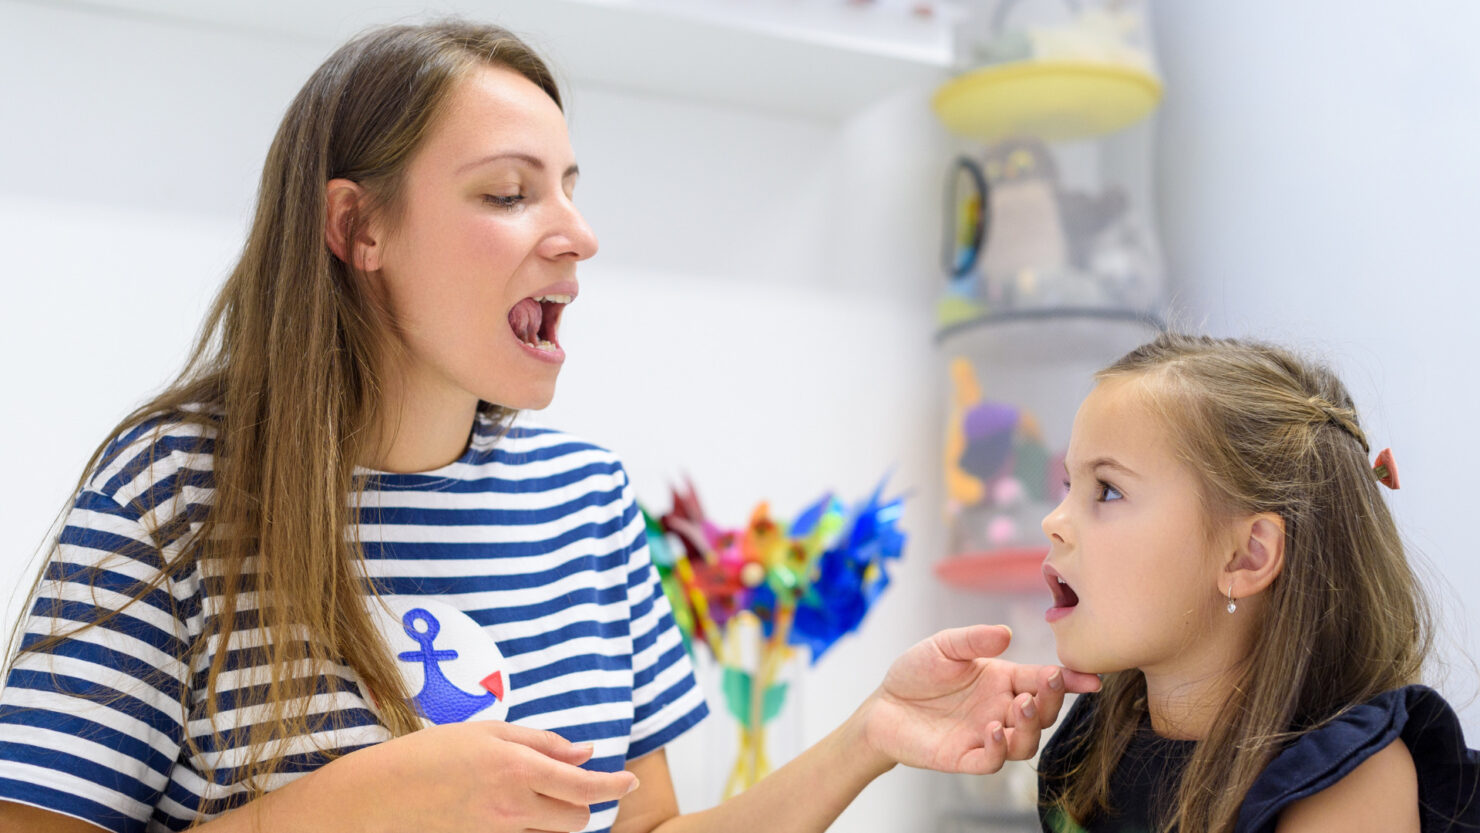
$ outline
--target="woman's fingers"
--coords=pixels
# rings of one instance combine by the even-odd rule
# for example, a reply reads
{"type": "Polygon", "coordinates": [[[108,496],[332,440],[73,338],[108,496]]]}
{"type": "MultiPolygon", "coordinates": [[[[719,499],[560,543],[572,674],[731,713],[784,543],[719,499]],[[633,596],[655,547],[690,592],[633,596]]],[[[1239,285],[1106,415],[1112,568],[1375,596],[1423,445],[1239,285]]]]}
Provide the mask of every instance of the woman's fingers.
{"type": "Polygon", "coordinates": [[[1056,722],[1065,694],[1065,682],[1062,669],[1050,666],[1039,670],[1039,680],[1033,700],[1038,715],[1037,720],[1041,728],[1052,725],[1056,722]]]}
{"type": "Polygon", "coordinates": [[[1026,693],[1018,696],[1013,702],[1010,711],[1013,724],[1005,729],[1005,758],[1013,760],[1027,760],[1036,752],[1041,736],[1042,725],[1047,722],[1034,697],[1026,693]]]}
{"type": "MultiPolygon", "coordinates": [[[[1012,693],[1019,697],[1025,692],[1034,695],[1036,709],[1040,714],[1038,720],[1040,727],[1052,726],[1057,719],[1065,696],[1070,692],[1079,693],[1097,691],[1101,684],[1096,675],[1077,672],[1055,666],[1040,666],[1008,664],[1008,671],[1012,693]]],[[[1006,722],[1008,726],[1016,725],[1017,716],[1014,711],[1008,715],[1006,722]]]]}
{"type": "Polygon", "coordinates": [[[568,764],[579,766],[587,762],[594,753],[594,746],[588,742],[579,744],[567,744],[563,747],[558,747],[553,751],[547,753],[550,757],[568,764]]]}
{"type": "Polygon", "coordinates": [[[1066,690],[1075,693],[1088,693],[1098,691],[1102,684],[1098,675],[1063,669],[1066,690]]]}
{"type": "Polygon", "coordinates": [[[536,804],[533,828],[551,827],[557,830],[581,830],[587,825],[590,805],[616,801],[637,787],[637,778],[628,771],[604,772],[582,769],[579,765],[590,758],[592,749],[589,744],[575,745],[555,733],[490,720],[485,729],[504,744],[492,753],[500,765],[497,770],[499,778],[514,777],[532,792],[536,804]]]}
{"type": "Polygon", "coordinates": [[[1007,754],[1007,730],[999,721],[992,721],[987,727],[982,746],[970,749],[962,755],[957,764],[957,770],[964,773],[982,775],[995,773],[1003,767],[1007,754]]]}
{"type": "Polygon", "coordinates": [[[1011,640],[1011,630],[1003,625],[976,625],[972,626],[943,630],[936,634],[936,643],[945,657],[957,661],[969,661],[977,659],[990,659],[999,656],[1008,646],[1011,640]]]}
{"type": "Polygon", "coordinates": [[[588,806],[561,801],[545,796],[535,796],[536,802],[533,812],[531,830],[546,830],[567,833],[584,830],[589,825],[591,813],[588,806]]]}
{"type": "Polygon", "coordinates": [[[615,801],[637,788],[637,779],[633,774],[625,770],[617,772],[593,772],[546,758],[542,762],[536,761],[531,767],[531,787],[544,797],[584,807],[594,804],[615,801]]]}
{"type": "Polygon", "coordinates": [[[502,740],[520,744],[557,760],[578,764],[589,758],[592,750],[590,744],[575,745],[555,732],[535,729],[501,721],[487,721],[467,725],[477,725],[502,740]]]}
{"type": "Polygon", "coordinates": [[[958,766],[960,771],[973,774],[990,774],[999,771],[1007,760],[1025,760],[1031,758],[1037,750],[1041,737],[1042,725],[1040,721],[1041,714],[1032,696],[1025,693],[1015,698],[1009,709],[1011,725],[1006,725],[1001,721],[993,720],[986,726],[986,733],[981,747],[970,749],[959,759],[958,766]]]}

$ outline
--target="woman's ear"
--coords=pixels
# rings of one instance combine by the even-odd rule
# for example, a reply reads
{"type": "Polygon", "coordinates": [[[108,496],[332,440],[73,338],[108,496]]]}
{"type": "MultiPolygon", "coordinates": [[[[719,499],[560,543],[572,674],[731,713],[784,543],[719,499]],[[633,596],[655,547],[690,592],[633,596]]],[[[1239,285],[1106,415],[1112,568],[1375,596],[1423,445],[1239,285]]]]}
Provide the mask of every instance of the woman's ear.
{"type": "Polygon", "coordinates": [[[380,248],[377,244],[377,236],[362,215],[367,196],[362,186],[348,179],[336,178],[328,182],[326,188],[326,211],[325,240],[328,247],[339,260],[363,272],[374,272],[380,268],[380,248]],[[358,226],[355,240],[348,239],[353,226],[358,226]]]}
{"type": "Polygon", "coordinates": [[[1285,524],[1283,518],[1274,513],[1262,513],[1242,519],[1237,525],[1237,547],[1226,569],[1224,580],[1227,584],[1219,590],[1228,594],[1231,585],[1234,599],[1243,598],[1263,591],[1276,579],[1283,569],[1285,550],[1285,524]]]}

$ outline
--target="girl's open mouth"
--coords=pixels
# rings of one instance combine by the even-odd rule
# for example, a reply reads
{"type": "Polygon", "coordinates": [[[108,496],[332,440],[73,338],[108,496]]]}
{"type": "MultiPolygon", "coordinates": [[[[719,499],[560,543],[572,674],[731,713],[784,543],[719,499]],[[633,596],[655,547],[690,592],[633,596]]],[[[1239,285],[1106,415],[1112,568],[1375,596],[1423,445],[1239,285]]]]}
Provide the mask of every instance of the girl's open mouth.
{"type": "Polygon", "coordinates": [[[573,295],[553,294],[523,299],[510,310],[508,320],[514,334],[524,346],[542,358],[557,360],[563,359],[564,353],[558,341],[558,324],[565,306],[573,301],[573,295]]]}
{"type": "Polygon", "coordinates": [[[1056,570],[1045,564],[1043,569],[1044,575],[1053,598],[1053,604],[1046,612],[1045,617],[1048,622],[1053,622],[1070,614],[1079,602],[1079,598],[1073,589],[1056,570]]]}

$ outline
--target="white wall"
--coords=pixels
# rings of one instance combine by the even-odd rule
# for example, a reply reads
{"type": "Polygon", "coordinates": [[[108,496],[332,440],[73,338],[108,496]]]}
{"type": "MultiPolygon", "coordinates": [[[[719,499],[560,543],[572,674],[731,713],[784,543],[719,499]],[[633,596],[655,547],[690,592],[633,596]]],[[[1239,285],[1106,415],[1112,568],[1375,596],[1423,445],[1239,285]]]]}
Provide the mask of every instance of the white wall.
{"type": "MultiPolygon", "coordinates": [[[[533,417],[600,441],[622,454],[645,501],[666,510],[668,484],[691,474],[714,517],[739,525],[762,498],[784,517],[830,488],[856,500],[892,469],[892,488],[913,493],[905,521],[915,545],[861,635],[846,639],[804,680],[784,721],[810,743],[822,737],[874,688],[891,658],[935,628],[938,587],[927,571],[934,550],[936,393],[930,336],[942,139],[927,112],[923,91],[889,100],[841,124],[613,91],[576,83],[568,92],[572,135],[583,173],[578,199],[601,240],[601,254],[582,268],[582,294],[561,329],[569,357],[554,407],[533,417]]],[[[0,389],[5,391],[3,455],[15,477],[0,480],[0,589],[30,582],[33,554],[89,452],[118,418],[177,369],[207,302],[238,251],[265,148],[288,100],[335,43],[0,1],[0,160],[0,249],[8,256],[7,301],[0,309],[0,389]]],[[[735,733],[717,695],[714,717],[669,750],[683,807],[694,810],[716,801],[735,733]]],[[[919,829],[931,823],[930,775],[899,770],[871,788],[838,825],[852,831],[919,829]]],[[[774,751],[784,757],[801,748],[783,740],[774,751]]]]}
{"type": "Polygon", "coordinates": [[[1480,584],[1471,524],[1477,455],[1473,423],[1480,404],[1475,363],[1480,357],[1477,223],[1480,219],[1480,130],[1480,58],[1472,35],[1480,26],[1480,6],[1461,0],[1415,4],[1251,1],[1236,3],[1157,3],[1157,37],[1168,85],[1160,132],[1160,208],[1169,264],[1182,289],[1184,306],[1218,334],[1252,334],[1301,346],[1330,360],[1352,389],[1375,449],[1392,446],[1402,473],[1402,490],[1389,495],[1403,533],[1427,568],[1443,618],[1443,663],[1435,665],[1435,679],[1460,709],[1472,747],[1480,739],[1479,662],[1480,606],[1461,604],[1480,584]]]}
{"type": "Polygon", "coordinates": [[[4,391],[3,455],[16,476],[0,480],[0,587],[8,590],[35,549],[77,479],[86,457],[116,421],[178,369],[207,303],[239,251],[261,161],[281,110],[326,50],[312,45],[269,42],[246,36],[129,22],[118,18],[0,2],[0,93],[5,128],[0,134],[0,249],[6,257],[6,301],[0,308],[0,390],[4,391]]]}

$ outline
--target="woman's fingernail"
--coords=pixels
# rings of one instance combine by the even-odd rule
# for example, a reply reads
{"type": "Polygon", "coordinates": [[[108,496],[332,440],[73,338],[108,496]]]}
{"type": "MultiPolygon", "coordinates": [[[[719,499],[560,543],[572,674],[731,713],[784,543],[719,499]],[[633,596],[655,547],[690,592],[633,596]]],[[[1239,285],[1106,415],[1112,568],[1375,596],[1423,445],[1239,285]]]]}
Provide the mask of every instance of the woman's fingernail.
{"type": "Polygon", "coordinates": [[[1062,672],[1055,670],[1048,681],[1048,684],[1051,689],[1055,691],[1062,691],[1064,687],[1062,672]]]}
{"type": "Polygon", "coordinates": [[[625,794],[629,794],[638,789],[640,782],[635,776],[632,782],[625,794]]]}
{"type": "Polygon", "coordinates": [[[994,722],[992,725],[991,735],[995,742],[1001,743],[1005,742],[1005,733],[1001,724],[994,722]]]}
{"type": "Polygon", "coordinates": [[[1037,709],[1031,697],[1022,704],[1021,710],[1024,716],[1030,719],[1036,717],[1037,709]]]}

